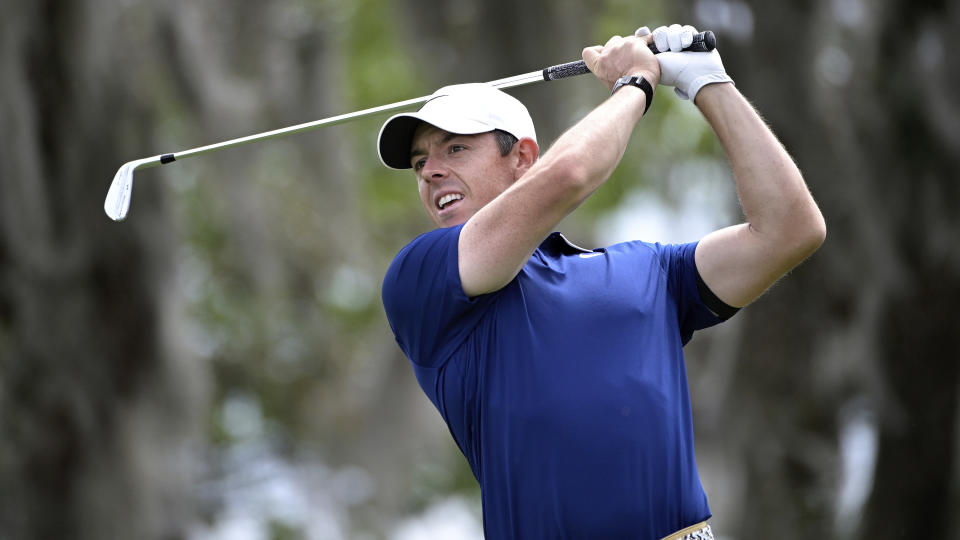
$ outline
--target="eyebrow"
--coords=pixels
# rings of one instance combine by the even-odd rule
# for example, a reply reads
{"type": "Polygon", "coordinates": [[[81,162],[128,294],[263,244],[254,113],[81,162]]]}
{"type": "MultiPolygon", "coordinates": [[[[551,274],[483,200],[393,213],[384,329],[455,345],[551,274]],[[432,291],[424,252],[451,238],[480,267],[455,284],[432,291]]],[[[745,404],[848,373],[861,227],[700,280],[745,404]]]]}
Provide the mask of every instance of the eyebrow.
{"type": "MultiPolygon", "coordinates": [[[[461,134],[449,133],[448,131],[441,140],[441,144],[447,143],[457,137],[461,136],[461,134]]],[[[420,155],[425,155],[427,152],[423,149],[418,147],[412,149],[410,153],[410,159],[412,160],[415,156],[420,155]]]]}

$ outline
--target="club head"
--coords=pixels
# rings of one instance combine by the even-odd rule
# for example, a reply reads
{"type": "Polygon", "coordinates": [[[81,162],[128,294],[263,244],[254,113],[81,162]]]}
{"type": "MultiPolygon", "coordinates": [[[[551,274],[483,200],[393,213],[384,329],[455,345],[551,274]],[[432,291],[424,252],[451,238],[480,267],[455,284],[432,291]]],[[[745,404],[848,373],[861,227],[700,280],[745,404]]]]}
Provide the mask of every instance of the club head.
{"type": "Polygon", "coordinates": [[[134,170],[139,162],[135,161],[126,163],[118,170],[108,191],[104,204],[104,209],[107,215],[115,221],[122,221],[128,213],[132,188],[134,170]]]}

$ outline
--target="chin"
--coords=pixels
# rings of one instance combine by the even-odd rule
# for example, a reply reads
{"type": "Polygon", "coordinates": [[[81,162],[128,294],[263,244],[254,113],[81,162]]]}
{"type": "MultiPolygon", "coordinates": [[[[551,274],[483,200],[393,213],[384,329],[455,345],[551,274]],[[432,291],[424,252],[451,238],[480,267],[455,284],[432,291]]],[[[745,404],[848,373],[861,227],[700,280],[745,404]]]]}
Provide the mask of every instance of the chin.
{"type": "Polygon", "coordinates": [[[441,228],[453,227],[464,223],[469,220],[476,211],[476,210],[466,206],[456,208],[454,212],[442,216],[431,212],[430,217],[434,224],[441,228]]]}
{"type": "Polygon", "coordinates": [[[444,228],[453,227],[458,225],[464,222],[466,220],[462,220],[455,218],[449,218],[449,219],[436,222],[440,228],[444,228]]]}
{"type": "Polygon", "coordinates": [[[437,226],[442,228],[453,227],[461,224],[467,221],[469,216],[455,215],[444,218],[435,217],[434,221],[437,226]]]}

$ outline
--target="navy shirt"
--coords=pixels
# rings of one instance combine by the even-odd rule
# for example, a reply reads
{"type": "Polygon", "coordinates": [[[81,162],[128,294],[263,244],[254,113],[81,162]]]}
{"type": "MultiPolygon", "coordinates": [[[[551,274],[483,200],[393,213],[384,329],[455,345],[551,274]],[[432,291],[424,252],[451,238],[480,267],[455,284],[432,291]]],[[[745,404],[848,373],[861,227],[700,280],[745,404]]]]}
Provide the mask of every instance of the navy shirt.
{"type": "Polygon", "coordinates": [[[484,528],[487,538],[605,538],[658,539],[711,516],[695,463],[691,409],[682,348],[694,331],[722,321],[700,299],[694,256],[696,244],[670,245],[630,242],[591,252],[572,245],[555,232],[540,245],[515,279],[494,293],[468,298],[462,290],[458,267],[458,239],[462,225],[423,234],[400,251],[384,277],[383,304],[398,343],[411,362],[420,386],[439,411],[481,485],[484,528]]]}

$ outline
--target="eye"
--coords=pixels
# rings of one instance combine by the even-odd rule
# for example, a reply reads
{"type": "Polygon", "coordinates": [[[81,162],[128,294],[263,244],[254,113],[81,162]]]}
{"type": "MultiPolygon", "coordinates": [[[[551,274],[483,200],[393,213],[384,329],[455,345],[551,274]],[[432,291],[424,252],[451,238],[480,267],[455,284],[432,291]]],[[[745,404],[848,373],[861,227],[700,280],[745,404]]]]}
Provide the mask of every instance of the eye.
{"type": "Polygon", "coordinates": [[[414,160],[413,167],[414,171],[418,171],[422,169],[425,164],[426,160],[425,158],[422,158],[415,161],[414,160]]]}
{"type": "Polygon", "coordinates": [[[450,146],[449,152],[452,153],[457,153],[466,149],[465,145],[455,144],[450,146]]]}

